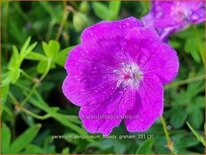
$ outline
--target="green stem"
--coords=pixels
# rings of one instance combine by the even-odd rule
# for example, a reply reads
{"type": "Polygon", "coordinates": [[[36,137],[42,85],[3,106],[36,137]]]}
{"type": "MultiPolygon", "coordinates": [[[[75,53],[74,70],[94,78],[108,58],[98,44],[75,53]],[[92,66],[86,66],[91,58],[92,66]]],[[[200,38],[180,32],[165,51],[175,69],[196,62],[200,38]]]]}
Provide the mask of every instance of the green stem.
{"type": "Polygon", "coordinates": [[[49,72],[52,60],[50,59],[48,59],[47,67],[45,72],[40,78],[40,82],[45,78],[48,73],[49,72]]]}
{"type": "MultiPolygon", "coordinates": [[[[35,90],[39,85],[39,83],[36,83],[32,86],[31,90],[22,102],[22,104],[20,105],[24,106],[33,94],[35,90]]],[[[45,78],[48,73],[50,69],[51,63],[52,60],[50,58],[48,61],[47,67],[45,72],[40,78],[39,82],[40,82],[45,78]]]]}
{"type": "Polygon", "coordinates": [[[30,76],[25,72],[23,72],[25,71],[21,69],[22,76],[23,74],[25,77],[33,82],[34,82],[32,77],[30,76]]]}
{"type": "Polygon", "coordinates": [[[47,114],[43,116],[38,115],[30,111],[25,108],[20,109],[27,114],[35,118],[40,120],[44,120],[50,117],[52,116],[49,114],[47,114]]]}
{"type": "Polygon", "coordinates": [[[8,95],[11,99],[13,104],[17,105],[19,102],[17,100],[9,90],[8,95]]]}
{"type": "Polygon", "coordinates": [[[178,86],[190,83],[197,81],[204,80],[206,76],[205,73],[204,75],[196,76],[197,77],[188,78],[188,79],[175,82],[171,83],[173,84],[167,85],[163,88],[167,89],[178,86]]]}
{"type": "MultiPolygon", "coordinates": [[[[50,117],[52,116],[49,114],[43,115],[45,116],[40,116],[32,112],[25,108],[24,109],[22,105],[20,108],[20,110],[33,117],[40,120],[44,120],[50,117]]],[[[8,94],[9,96],[12,100],[15,105],[18,105],[19,102],[17,100],[10,91],[8,94]]]]}
{"type": "Polygon", "coordinates": [[[167,129],[165,120],[163,116],[159,119],[161,119],[161,122],[163,127],[167,142],[167,146],[168,148],[171,152],[172,153],[176,155],[177,154],[172,141],[170,137],[169,133],[167,129]]]}
{"type": "Polygon", "coordinates": [[[24,106],[30,98],[34,92],[36,88],[38,85],[36,84],[34,84],[31,89],[31,90],[22,102],[21,105],[24,106]]]}
{"type": "Polygon", "coordinates": [[[66,21],[69,13],[67,9],[66,8],[66,4],[67,6],[66,1],[66,0],[63,1],[64,7],[64,9],[62,18],[59,29],[58,30],[55,40],[58,41],[61,35],[63,29],[66,21]]]}

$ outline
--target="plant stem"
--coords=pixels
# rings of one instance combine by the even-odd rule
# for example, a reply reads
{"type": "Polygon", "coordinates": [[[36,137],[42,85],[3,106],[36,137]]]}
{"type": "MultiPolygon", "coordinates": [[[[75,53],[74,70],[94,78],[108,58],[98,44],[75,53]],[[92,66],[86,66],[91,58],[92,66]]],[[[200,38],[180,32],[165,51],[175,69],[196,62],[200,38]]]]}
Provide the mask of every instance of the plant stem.
{"type": "Polygon", "coordinates": [[[34,91],[38,85],[36,84],[34,84],[31,89],[31,90],[22,102],[21,105],[24,106],[27,102],[34,92],[34,91]]]}
{"type": "Polygon", "coordinates": [[[62,18],[59,29],[58,30],[55,40],[58,41],[61,35],[63,29],[66,21],[69,13],[67,9],[66,8],[66,4],[67,6],[66,1],[66,0],[63,1],[64,7],[64,9],[62,18]]]}
{"type": "Polygon", "coordinates": [[[168,148],[171,152],[172,153],[176,155],[177,154],[172,141],[170,137],[169,133],[167,129],[165,121],[163,116],[159,119],[161,119],[161,122],[163,127],[167,142],[167,146],[168,148]]]}
{"type": "Polygon", "coordinates": [[[47,67],[45,72],[40,78],[39,82],[34,84],[31,89],[31,90],[22,102],[21,105],[24,106],[33,94],[35,90],[39,85],[40,82],[41,84],[41,81],[45,78],[48,73],[50,69],[51,63],[52,60],[50,58],[48,61],[47,67]]]}
{"type": "Polygon", "coordinates": [[[11,102],[15,105],[17,105],[19,102],[17,100],[9,90],[8,95],[12,100],[14,102],[11,102]]]}
{"type": "Polygon", "coordinates": [[[197,77],[188,78],[188,79],[175,82],[174,82],[171,84],[164,87],[166,89],[172,88],[173,87],[182,85],[190,83],[197,81],[204,80],[206,77],[205,73],[204,75],[196,76],[197,77]]]}
{"type": "Polygon", "coordinates": [[[22,108],[22,111],[31,116],[35,118],[40,120],[44,120],[50,117],[52,116],[49,114],[47,114],[43,116],[38,115],[32,112],[25,108],[22,108]]]}
{"type": "Polygon", "coordinates": [[[34,82],[33,78],[30,76],[25,72],[23,72],[25,71],[21,69],[22,76],[23,74],[25,77],[33,82],[34,82]]]}

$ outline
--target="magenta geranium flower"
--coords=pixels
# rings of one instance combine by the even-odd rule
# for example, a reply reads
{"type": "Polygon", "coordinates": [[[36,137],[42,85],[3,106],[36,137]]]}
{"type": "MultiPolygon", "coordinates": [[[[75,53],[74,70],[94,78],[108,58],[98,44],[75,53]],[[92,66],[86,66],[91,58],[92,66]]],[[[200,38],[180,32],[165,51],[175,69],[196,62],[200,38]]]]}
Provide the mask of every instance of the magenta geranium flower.
{"type": "Polygon", "coordinates": [[[144,28],[139,20],[132,17],[123,20],[110,22],[108,21],[104,21],[87,28],[82,32],[81,43],[70,52],[67,60],[65,66],[68,75],[64,81],[62,88],[65,96],[74,104],[80,106],[80,110],[79,114],[85,128],[91,133],[102,133],[105,135],[109,135],[112,131],[113,128],[119,126],[122,121],[124,121],[127,129],[130,132],[138,132],[147,130],[162,114],[163,110],[163,85],[172,81],[177,75],[179,65],[177,56],[175,51],[166,44],[161,42],[160,38],[154,29],[150,28],[144,28]]]}
{"type": "Polygon", "coordinates": [[[205,5],[203,0],[183,1],[167,1],[155,0],[157,1],[152,1],[152,7],[150,11],[147,15],[142,18],[143,23],[148,26],[152,26],[158,30],[163,39],[167,38],[167,36],[171,33],[179,31],[186,28],[190,25],[193,24],[197,24],[202,22],[206,20],[205,11],[205,5]]]}

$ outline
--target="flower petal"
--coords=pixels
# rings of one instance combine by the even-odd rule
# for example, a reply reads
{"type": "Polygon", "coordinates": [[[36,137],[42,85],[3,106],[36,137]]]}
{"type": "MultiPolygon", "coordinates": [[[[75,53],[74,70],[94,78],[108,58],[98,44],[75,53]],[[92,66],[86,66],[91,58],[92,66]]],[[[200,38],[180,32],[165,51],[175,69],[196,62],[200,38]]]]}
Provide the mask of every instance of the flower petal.
{"type": "Polygon", "coordinates": [[[85,29],[82,34],[81,39],[82,44],[86,52],[90,54],[91,57],[96,57],[101,54],[101,57],[109,57],[114,58],[113,62],[116,63],[126,59],[126,54],[123,49],[125,46],[125,42],[124,38],[127,33],[133,28],[142,26],[142,23],[134,17],[130,17],[123,20],[115,21],[109,22],[111,21],[104,21],[94,25],[85,29]]]}
{"type": "Polygon", "coordinates": [[[109,135],[112,131],[112,129],[120,124],[128,109],[131,99],[131,95],[130,91],[125,91],[124,89],[118,88],[115,93],[108,98],[103,102],[93,105],[86,105],[81,107],[79,115],[86,129],[91,133],[104,133],[102,134],[106,136],[109,135]]]}
{"type": "Polygon", "coordinates": [[[143,81],[139,90],[135,97],[135,103],[133,108],[126,113],[126,115],[134,116],[131,118],[133,119],[125,119],[125,123],[128,131],[131,132],[140,132],[145,131],[150,128],[150,127],[155,121],[157,119],[162,115],[163,111],[163,87],[158,77],[154,76],[146,76],[143,81]]]}
{"type": "Polygon", "coordinates": [[[178,72],[179,66],[178,58],[176,52],[168,45],[164,43],[161,43],[159,36],[155,30],[151,28],[135,28],[130,31],[126,37],[126,41],[127,45],[126,49],[130,54],[133,59],[139,64],[141,70],[142,70],[143,74],[149,74],[147,73],[153,74],[158,76],[163,84],[166,84],[175,78],[178,72]]]}
{"type": "Polygon", "coordinates": [[[106,98],[114,93],[116,89],[117,78],[116,77],[117,75],[113,73],[114,68],[108,65],[108,66],[105,65],[95,61],[90,58],[87,58],[87,56],[81,46],[82,45],[79,45],[70,52],[69,56],[65,65],[66,71],[67,69],[68,74],[63,83],[62,87],[64,95],[72,102],[77,105],[93,104],[93,103],[97,102],[106,100],[104,99],[106,98]]]}

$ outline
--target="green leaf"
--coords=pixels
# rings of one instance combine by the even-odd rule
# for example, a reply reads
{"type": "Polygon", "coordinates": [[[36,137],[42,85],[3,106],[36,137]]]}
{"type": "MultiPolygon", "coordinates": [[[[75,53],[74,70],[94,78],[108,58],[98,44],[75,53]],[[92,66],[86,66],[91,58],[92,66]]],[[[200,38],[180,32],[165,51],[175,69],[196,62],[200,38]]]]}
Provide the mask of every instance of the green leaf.
{"type": "Polygon", "coordinates": [[[54,12],[54,7],[52,7],[52,4],[46,1],[39,1],[39,3],[43,8],[44,10],[48,12],[48,13],[51,17],[52,20],[54,20],[54,23],[59,23],[61,20],[61,16],[63,15],[56,10],[54,12]]]}
{"type": "Polygon", "coordinates": [[[62,154],[69,154],[69,149],[70,151],[69,147],[67,147],[62,150],[62,154]]]}
{"type": "Polygon", "coordinates": [[[87,16],[80,12],[75,12],[73,18],[73,25],[76,31],[80,31],[84,28],[89,25],[89,21],[87,17],[87,16]]]}
{"type": "Polygon", "coordinates": [[[41,54],[36,52],[31,52],[33,53],[29,53],[26,57],[26,59],[40,61],[46,61],[47,59],[47,57],[41,54]]]}
{"type": "Polygon", "coordinates": [[[185,134],[181,134],[180,137],[175,139],[174,137],[174,141],[175,147],[177,150],[184,148],[186,148],[190,147],[195,146],[199,143],[197,139],[192,135],[185,134]]]}
{"type": "Polygon", "coordinates": [[[169,40],[169,44],[174,48],[180,48],[181,47],[181,43],[176,40],[169,40]]]}
{"type": "Polygon", "coordinates": [[[194,60],[199,63],[201,60],[200,56],[198,52],[198,50],[196,46],[194,46],[194,40],[195,39],[191,38],[187,40],[186,39],[185,50],[186,52],[191,54],[194,60]]]}
{"type": "Polygon", "coordinates": [[[115,153],[117,154],[121,154],[125,153],[126,149],[126,146],[118,142],[116,142],[113,147],[115,153]]]}
{"type": "Polygon", "coordinates": [[[64,140],[72,144],[77,145],[79,141],[79,139],[74,137],[78,137],[79,135],[75,133],[70,132],[65,134],[64,135],[64,140]]]}
{"type": "Polygon", "coordinates": [[[136,154],[152,154],[155,152],[152,151],[152,147],[154,142],[155,141],[151,140],[147,139],[149,140],[145,140],[138,148],[136,152],[136,154]]]}
{"type": "MultiPolygon", "coordinates": [[[[67,116],[59,113],[55,113],[51,114],[53,118],[65,126],[66,126],[73,130],[82,135],[86,135],[87,134],[85,130],[81,129],[81,128],[70,121],[69,121],[67,116]]],[[[90,141],[91,140],[93,139],[86,139],[90,141]]]]}
{"type": "Polygon", "coordinates": [[[195,128],[200,128],[200,127],[203,122],[203,120],[204,116],[202,111],[198,108],[191,106],[192,109],[191,110],[189,114],[189,118],[191,125],[195,128]]]}
{"type": "Polygon", "coordinates": [[[206,146],[205,143],[204,137],[199,134],[190,124],[189,122],[186,122],[188,126],[193,133],[200,142],[205,146],[206,146]]]}
{"type": "Polygon", "coordinates": [[[204,91],[205,86],[204,88],[204,82],[202,81],[198,81],[200,82],[197,82],[189,84],[186,92],[190,98],[194,97],[199,93],[203,91],[204,91]]]}
{"type": "Polygon", "coordinates": [[[175,127],[173,128],[178,128],[182,127],[186,120],[187,116],[187,112],[182,109],[181,107],[176,107],[178,108],[174,108],[173,111],[175,114],[176,115],[172,115],[170,119],[170,123],[175,127]]]}
{"type": "Polygon", "coordinates": [[[17,46],[12,46],[13,52],[13,54],[10,60],[8,67],[9,70],[17,70],[15,69],[20,67],[19,57],[19,53],[17,48],[15,47],[17,46]]]}
{"type": "Polygon", "coordinates": [[[3,110],[3,104],[0,104],[0,118],[1,118],[3,110]]]}
{"type": "Polygon", "coordinates": [[[32,52],[32,50],[36,47],[37,43],[38,42],[36,42],[29,46],[29,45],[31,38],[30,36],[26,41],[21,49],[20,54],[19,60],[20,59],[19,61],[22,62],[28,54],[32,52]]]}
{"type": "Polygon", "coordinates": [[[197,28],[196,26],[191,26],[185,33],[181,33],[178,35],[183,34],[187,37],[184,38],[183,36],[183,39],[187,38],[185,46],[185,51],[188,53],[190,53],[194,60],[198,63],[200,63],[202,58],[203,63],[205,60],[205,48],[204,35],[201,35],[204,33],[204,29],[197,28]]]}
{"type": "Polygon", "coordinates": [[[21,50],[21,53],[25,52],[28,47],[31,40],[31,37],[28,37],[23,46],[21,50]]]}
{"type": "Polygon", "coordinates": [[[118,16],[120,9],[121,5],[121,1],[117,0],[115,1],[110,1],[109,4],[110,16],[110,20],[117,19],[118,17],[118,16]]]}
{"type": "Polygon", "coordinates": [[[37,66],[37,69],[38,73],[42,73],[46,72],[47,68],[48,61],[40,61],[37,66]]]}
{"type": "Polygon", "coordinates": [[[6,102],[9,89],[10,85],[8,85],[10,84],[6,85],[3,87],[2,88],[0,91],[1,91],[1,103],[4,104],[6,102]]]}
{"type": "MultiPolygon", "coordinates": [[[[43,102],[45,101],[40,100],[42,101],[36,101],[38,100],[32,98],[30,99],[32,104],[37,107],[43,110],[49,114],[56,120],[65,126],[68,127],[73,130],[82,135],[86,135],[87,133],[86,131],[72,122],[68,119],[68,116],[60,113],[55,112],[57,111],[57,109],[53,107],[53,108],[46,106],[48,105],[43,102]]],[[[95,141],[91,139],[87,139],[87,141],[92,142],[93,142],[95,141]]],[[[39,98],[41,97],[39,96],[38,96],[39,98]]]]}
{"type": "Polygon", "coordinates": [[[51,40],[50,39],[49,44],[47,44],[44,42],[42,43],[43,49],[47,57],[52,58],[56,57],[59,52],[60,48],[60,45],[57,41],[51,40]]]}
{"type": "Polygon", "coordinates": [[[6,154],[7,152],[7,154],[11,152],[8,152],[10,148],[10,146],[11,134],[9,129],[5,123],[3,123],[2,130],[2,138],[1,136],[2,140],[2,145],[1,143],[2,147],[1,145],[2,149],[2,153],[6,154]]]}
{"type": "Polygon", "coordinates": [[[34,126],[29,128],[30,129],[28,129],[15,140],[12,144],[10,148],[10,153],[17,153],[22,150],[31,142],[32,142],[32,141],[36,136],[41,126],[42,125],[38,124],[34,126]]]}
{"type": "Polygon", "coordinates": [[[59,52],[58,56],[54,59],[55,63],[56,63],[61,66],[64,66],[66,59],[68,56],[69,51],[73,48],[73,46],[71,47],[66,48],[59,52]]]}
{"type": "Polygon", "coordinates": [[[8,75],[10,79],[12,84],[13,84],[19,79],[21,71],[19,68],[15,68],[17,69],[11,69],[13,70],[9,71],[8,75]]]}
{"type": "Polygon", "coordinates": [[[94,11],[96,16],[100,18],[105,20],[109,20],[110,16],[109,15],[110,11],[107,6],[100,2],[93,2],[92,5],[94,11]]]}
{"type": "Polygon", "coordinates": [[[8,108],[7,104],[3,104],[3,106],[1,103],[3,110],[3,111],[7,113],[7,117],[8,117],[12,118],[13,116],[13,115],[12,111],[8,108]]]}
{"type": "Polygon", "coordinates": [[[24,154],[31,154],[44,153],[44,150],[40,147],[36,145],[32,144],[28,144],[26,148],[25,149],[24,154]]]}

